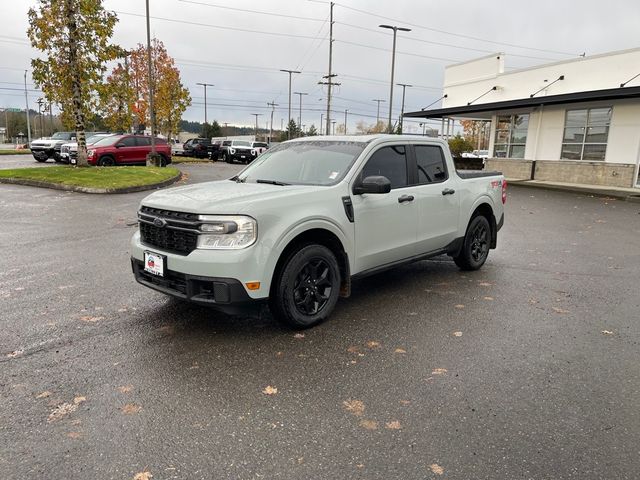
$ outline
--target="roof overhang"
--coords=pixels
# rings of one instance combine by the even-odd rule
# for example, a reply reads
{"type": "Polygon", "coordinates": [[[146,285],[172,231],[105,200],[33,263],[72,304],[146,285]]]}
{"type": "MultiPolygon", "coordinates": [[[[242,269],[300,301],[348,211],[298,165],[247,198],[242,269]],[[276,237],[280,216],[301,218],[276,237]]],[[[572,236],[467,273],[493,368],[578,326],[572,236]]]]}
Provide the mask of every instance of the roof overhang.
{"type": "Polygon", "coordinates": [[[404,117],[415,118],[439,118],[456,117],[483,118],[490,112],[535,107],[546,105],[554,105],[596,101],[604,101],[636,98],[640,98],[640,87],[627,87],[602,90],[587,91],[557,95],[544,96],[489,103],[473,105],[469,105],[404,113],[404,117]]]}

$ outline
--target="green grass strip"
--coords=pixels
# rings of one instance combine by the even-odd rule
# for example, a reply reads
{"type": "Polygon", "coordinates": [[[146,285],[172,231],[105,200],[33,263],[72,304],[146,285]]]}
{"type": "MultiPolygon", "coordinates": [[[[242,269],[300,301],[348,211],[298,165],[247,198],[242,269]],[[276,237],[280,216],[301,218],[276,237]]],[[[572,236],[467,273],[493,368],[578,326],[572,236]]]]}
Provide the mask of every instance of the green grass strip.
{"type": "Polygon", "coordinates": [[[27,154],[31,154],[31,150],[21,149],[0,149],[0,155],[16,155],[27,154]]]}
{"type": "Polygon", "coordinates": [[[159,183],[174,177],[180,173],[176,168],[145,167],[140,166],[128,167],[93,167],[79,168],[68,166],[54,166],[43,168],[25,168],[0,170],[0,178],[13,178],[47,182],[66,185],[95,188],[116,189],[149,185],[159,183]]]}

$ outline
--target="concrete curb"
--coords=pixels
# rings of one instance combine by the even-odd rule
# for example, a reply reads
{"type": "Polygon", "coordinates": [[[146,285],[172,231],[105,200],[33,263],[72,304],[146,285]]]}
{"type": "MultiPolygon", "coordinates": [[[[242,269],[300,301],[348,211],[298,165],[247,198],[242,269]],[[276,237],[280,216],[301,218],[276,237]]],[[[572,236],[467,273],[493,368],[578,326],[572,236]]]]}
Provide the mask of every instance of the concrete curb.
{"type": "Polygon", "coordinates": [[[559,191],[588,194],[599,197],[608,197],[636,203],[640,203],[640,190],[637,195],[631,192],[614,190],[604,188],[602,189],[593,189],[588,186],[566,185],[535,183],[525,180],[511,180],[507,179],[508,186],[517,186],[559,191]]]}
{"type": "Polygon", "coordinates": [[[179,173],[173,177],[158,183],[145,185],[121,188],[94,188],[60,184],[34,180],[10,178],[0,178],[0,183],[37,187],[91,194],[124,194],[162,188],[170,185],[176,182],[182,178],[182,172],[179,173]]]}

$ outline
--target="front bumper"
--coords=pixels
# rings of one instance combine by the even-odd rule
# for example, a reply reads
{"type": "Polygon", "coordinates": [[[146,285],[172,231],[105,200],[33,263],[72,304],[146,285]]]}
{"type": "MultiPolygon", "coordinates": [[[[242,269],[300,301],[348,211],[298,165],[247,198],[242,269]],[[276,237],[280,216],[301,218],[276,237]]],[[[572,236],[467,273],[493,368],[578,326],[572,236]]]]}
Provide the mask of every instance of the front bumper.
{"type": "Polygon", "coordinates": [[[253,155],[249,152],[241,151],[237,151],[233,154],[228,153],[229,159],[234,160],[246,162],[250,162],[254,160],[257,156],[253,155]]]}
{"type": "Polygon", "coordinates": [[[52,148],[40,147],[35,146],[37,147],[31,147],[31,151],[32,155],[36,158],[40,158],[45,159],[54,157],[54,149],[52,148]]]}
{"type": "Polygon", "coordinates": [[[231,311],[256,305],[257,301],[250,298],[240,280],[230,278],[213,277],[190,275],[166,269],[164,277],[157,276],[145,271],[143,262],[131,257],[132,268],[136,281],[145,286],[165,294],[201,305],[217,307],[222,310],[231,311]]]}

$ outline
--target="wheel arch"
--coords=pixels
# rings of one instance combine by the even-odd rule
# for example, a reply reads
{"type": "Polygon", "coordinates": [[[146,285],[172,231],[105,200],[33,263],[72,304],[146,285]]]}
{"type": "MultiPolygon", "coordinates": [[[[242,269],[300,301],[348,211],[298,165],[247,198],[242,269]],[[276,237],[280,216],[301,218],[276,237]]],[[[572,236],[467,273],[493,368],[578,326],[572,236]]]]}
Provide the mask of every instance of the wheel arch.
{"type": "Polygon", "coordinates": [[[494,249],[497,245],[497,223],[494,212],[493,208],[487,201],[483,201],[476,205],[467,224],[467,228],[473,219],[478,216],[484,216],[489,222],[491,230],[491,241],[490,248],[494,249]]]}
{"type": "Polygon", "coordinates": [[[341,277],[340,294],[341,297],[349,297],[351,289],[351,280],[349,258],[342,240],[333,232],[327,228],[319,226],[314,226],[300,232],[288,240],[281,252],[276,263],[271,280],[270,292],[270,296],[276,283],[276,279],[283,269],[286,262],[295,251],[299,250],[302,246],[312,244],[322,245],[329,249],[336,257],[340,270],[341,277]]]}

